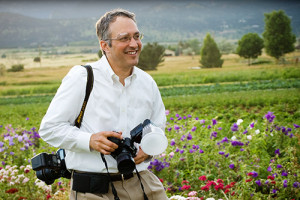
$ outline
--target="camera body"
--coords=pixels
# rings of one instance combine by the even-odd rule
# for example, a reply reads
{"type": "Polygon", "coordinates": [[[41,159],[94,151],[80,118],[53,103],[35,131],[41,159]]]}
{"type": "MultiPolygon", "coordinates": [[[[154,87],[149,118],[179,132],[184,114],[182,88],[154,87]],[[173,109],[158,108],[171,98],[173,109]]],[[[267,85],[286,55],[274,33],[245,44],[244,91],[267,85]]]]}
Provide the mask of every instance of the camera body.
{"type": "Polygon", "coordinates": [[[137,148],[135,147],[134,143],[140,143],[143,135],[143,130],[146,126],[150,124],[152,122],[148,119],[147,119],[142,123],[141,123],[133,129],[130,132],[130,134],[131,138],[126,137],[121,140],[117,138],[113,137],[108,137],[108,139],[118,145],[118,148],[113,152],[111,154],[116,160],[118,169],[121,174],[125,174],[132,173],[135,168],[135,163],[133,157],[135,157],[137,152],[137,148]]]}
{"type": "Polygon", "coordinates": [[[67,170],[65,162],[65,151],[64,149],[60,149],[55,153],[57,154],[53,154],[41,153],[32,158],[31,162],[32,166],[32,169],[37,172],[36,173],[37,178],[43,181],[48,185],[52,184],[56,179],[62,177],[70,179],[71,177],[71,173],[67,170]]]}

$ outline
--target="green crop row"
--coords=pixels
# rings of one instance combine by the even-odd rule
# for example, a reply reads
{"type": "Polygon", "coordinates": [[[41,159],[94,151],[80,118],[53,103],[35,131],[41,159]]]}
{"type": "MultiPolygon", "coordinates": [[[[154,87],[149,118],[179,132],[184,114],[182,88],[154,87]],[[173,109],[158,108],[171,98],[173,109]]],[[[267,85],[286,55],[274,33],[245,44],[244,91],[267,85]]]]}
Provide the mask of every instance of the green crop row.
{"type": "Polygon", "coordinates": [[[192,84],[220,83],[225,82],[231,82],[254,81],[264,80],[287,79],[300,78],[300,68],[295,67],[267,68],[254,68],[248,67],[250,68],[245,68],[233,70],[219,69],[213,69],[215,70],[207,69],[195,70],[182,73],[183,72],[177,73],[164,73],[154,74],[156,73],[151,74],[159,86],[185,85],[192,84]]]}
{"type": "Polygon", "coordinates": [[[240,91],[263,90],[277,89],[298,88],[300,88],[300,79],[295,79],[293,80],[280,80],[262,81],[258,81],[243,83],[220,84],[217,83],[213,85],[204,85],[192,86],[178,87],[174,87],[160,88],[161,94],[163,96],[170,96],[191,95],[207,93],[231,92],[240,91]]]}

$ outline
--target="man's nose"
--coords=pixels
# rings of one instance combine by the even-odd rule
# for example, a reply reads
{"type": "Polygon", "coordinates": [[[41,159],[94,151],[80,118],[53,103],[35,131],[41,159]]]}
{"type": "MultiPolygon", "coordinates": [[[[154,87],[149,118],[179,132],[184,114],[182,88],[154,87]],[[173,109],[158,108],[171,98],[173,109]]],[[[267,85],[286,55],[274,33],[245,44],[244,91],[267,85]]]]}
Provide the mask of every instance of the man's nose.
{"type": "Polygon", "coordinates": [[[137,47],[138,45],[138,40],[135,40],[132,36],[129,44],[129,45],[133,47],[137,47]]]}

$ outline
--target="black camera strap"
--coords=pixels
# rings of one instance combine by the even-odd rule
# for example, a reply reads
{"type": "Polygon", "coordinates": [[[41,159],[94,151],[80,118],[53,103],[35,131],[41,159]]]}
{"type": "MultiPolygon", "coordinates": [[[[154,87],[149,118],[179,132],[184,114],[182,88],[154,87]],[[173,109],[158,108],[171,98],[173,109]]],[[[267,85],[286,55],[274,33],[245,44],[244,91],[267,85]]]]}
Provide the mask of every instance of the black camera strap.
{"type": "MultiPolygon", "coordinates": [[[[114,196],[114,200],[120,200],[117,194],[117,192],[115,188],[109,172],[107,163],[105,158],[103,154],[101,153],[100,152],[102,160],[104,163],[109,177],[112,189],[113,194],[114,196]]],[[[136,167],[135,166],[135,170],[137,175],[140,182],[144,197],[144,200],[148,200],[148,198],[144,190],[144,187],[142,183],[140,175],[136,167]]]]}
{"type": "Polygon", "coordinates": [[[83,67],[85,67],[87,71],[87,77],[86,92],[83,104],[82,105],[81,110],[78,116],[75,121],[75,126],[79,128],[80,128],[83,118],[85,109],[91,92],[93,87],[94,79],[92,67],[89,65],[83,65],[83,67]]]}

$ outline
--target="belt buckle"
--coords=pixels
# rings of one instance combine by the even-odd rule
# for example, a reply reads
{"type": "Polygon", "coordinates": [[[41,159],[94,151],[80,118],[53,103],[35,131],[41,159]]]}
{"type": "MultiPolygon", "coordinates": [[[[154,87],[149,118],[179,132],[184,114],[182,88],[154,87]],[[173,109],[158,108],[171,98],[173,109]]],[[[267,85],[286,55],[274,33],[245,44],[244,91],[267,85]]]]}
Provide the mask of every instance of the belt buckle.
{"type": "Polygon", "coordinates": [[[124,178],[124,176],[125,175],[121,174],[122,181],[126,180],[124,178]]]}

